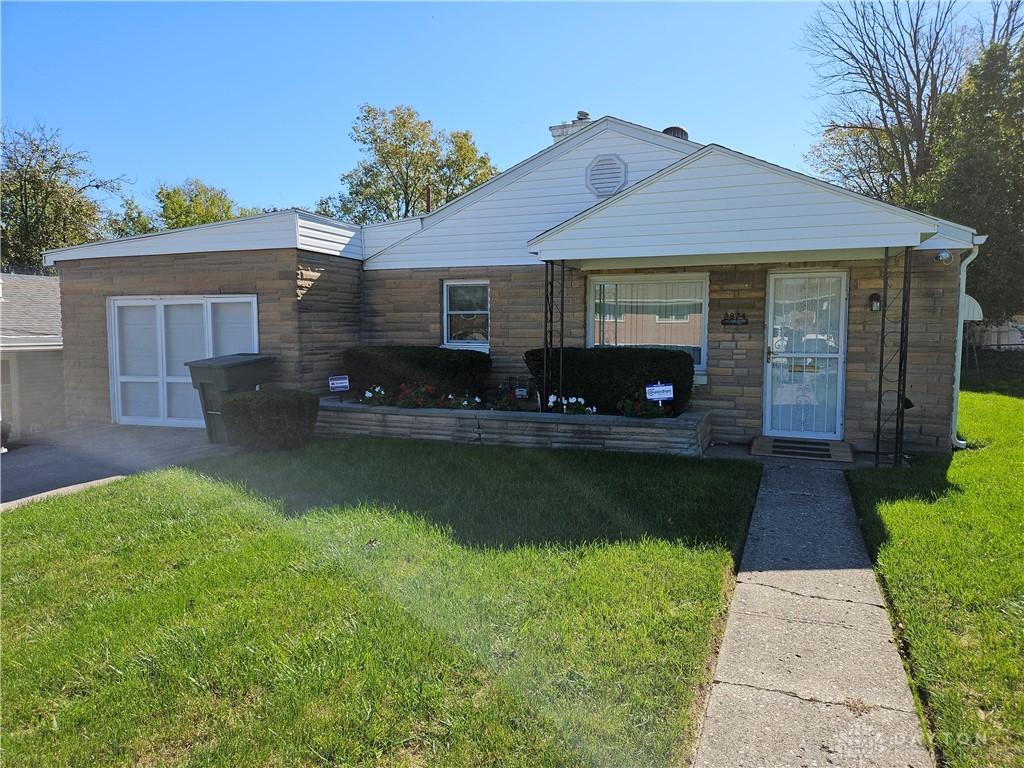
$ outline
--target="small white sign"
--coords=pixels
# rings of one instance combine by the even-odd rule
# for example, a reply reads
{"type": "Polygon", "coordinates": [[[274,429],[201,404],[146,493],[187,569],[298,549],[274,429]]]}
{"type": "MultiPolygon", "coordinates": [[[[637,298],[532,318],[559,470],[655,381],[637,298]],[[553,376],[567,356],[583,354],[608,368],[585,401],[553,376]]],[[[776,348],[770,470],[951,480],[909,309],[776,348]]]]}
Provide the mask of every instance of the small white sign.
{"type": "Polygon", "coordinates": [[[659,384],[650,384],[646,386],[646,399],[652,401],[664,401],[673,399],[673,384],[659,384]]]}
{"type": "Polygon", "coordinates": [[[518,387],[514,389],[514,394],[517,399],[527,399],[529,394],[528,388],[518,387]]]}
{"type": "Polygon", "coordinates": [[[340,392],[347,391],[350,389],[348,376],[331,376],[329,379],[329,388],[331,392],[340,392]]]}

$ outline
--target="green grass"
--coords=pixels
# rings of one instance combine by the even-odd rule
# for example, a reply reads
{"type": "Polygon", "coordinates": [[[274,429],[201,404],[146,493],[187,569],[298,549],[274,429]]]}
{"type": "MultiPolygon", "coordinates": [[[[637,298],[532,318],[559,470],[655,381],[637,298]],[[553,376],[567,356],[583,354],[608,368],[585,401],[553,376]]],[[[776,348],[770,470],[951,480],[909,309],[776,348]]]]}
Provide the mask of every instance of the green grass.
{"type": "Polygon", "coordinates": [[[695,738],[695,706],[726,608],[734,549],[741,540],[760,476],[757,465],[658,457],[485,448],[366,439],[318,442],[306,451],[213,459],[190,468],[166,470],[11,510],[2,517],[3,756],[5,765],[419,766],[671,765],[684,760],[695,738]]]}
{"type": "Polygon", "coordinates": [[[945,765],[961,768],[984,766],[1024,766],[1024,368],[997,358],[985,359],[981,371],[965,371],[961,400],[960,433],[975,448],[948,456],[919,457],[908,470],[854,470],[848,476],[855,503],[909,658],[911,674],[926,715],[934,744],[945,765]]]}

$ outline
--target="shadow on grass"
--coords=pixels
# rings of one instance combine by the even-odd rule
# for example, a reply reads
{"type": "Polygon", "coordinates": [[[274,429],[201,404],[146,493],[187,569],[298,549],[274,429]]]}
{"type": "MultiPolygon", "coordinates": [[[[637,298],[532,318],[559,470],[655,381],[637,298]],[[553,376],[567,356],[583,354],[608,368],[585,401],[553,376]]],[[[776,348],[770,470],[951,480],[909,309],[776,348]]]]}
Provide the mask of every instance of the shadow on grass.
{"type": "Polygon", "coordinates": [[[250,454],[204,460],[191,466],[216,479],[240,485],[248,491],[279,502],[285,514],[295,516],[313,509],[343,509],[363,505],[409,512],[447,530],[457,542],[467,546],[508,548],[526,544],[577,545],[595,541],[619,542],[653,538],[683,541],[691,545],[735,548],[742,537],[757,491],[761,467],[747,462],[699,460],[665,456],[565,450],[534,450],[393,439],[355,437],[319,440],[307,449],[284,453],[250,454]]]}
{"type": "Polygon", "coordinates": [[[873,562],[877,562],[878,551],[889,539],[889,533],[879,511],[881,505],[904,500],[919,500],[931,502],[960,489],[958,485],[949,481],[948,474],[952,458],[951,452],[942,454],[922,455],[914,457],[911,465],[905,467],[861,468],[847,471],[846,476],[868,550],[873,562]]]}

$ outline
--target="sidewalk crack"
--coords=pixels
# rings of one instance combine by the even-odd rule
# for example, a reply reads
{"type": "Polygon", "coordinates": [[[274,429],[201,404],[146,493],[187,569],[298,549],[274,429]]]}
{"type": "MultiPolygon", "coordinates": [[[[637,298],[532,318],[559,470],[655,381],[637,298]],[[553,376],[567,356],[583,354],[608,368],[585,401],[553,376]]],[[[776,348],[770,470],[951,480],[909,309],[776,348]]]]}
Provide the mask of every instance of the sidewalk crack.
{"type": "Polygon", "coordinates": [[[770,584],[754,581],[748,581],[738,577],[735,583],[752,585],[764,587],[776,590],[796,596],[808,598],[870,606],[885,609],[884,605],[880,603],[843,598],[818,595],[804,593],[770,584]]]}
{"type": "Polygon", "coordinates": [[[917,714],[912,710],[880,704],[868,704],[858,699],[849,699],[845,701],[834,701],[821,699],[811,696],[803,696],[793,691],[764,687],[746,683],[733,682],[716,678],[713,683],[717,685],[726,685],[745,688],[764,692],[780,694],[805,702],[829,706],[846,707],[852,711],[856,711],[866,706],[872,710],[877,709],[907,714],[917,714]]]}

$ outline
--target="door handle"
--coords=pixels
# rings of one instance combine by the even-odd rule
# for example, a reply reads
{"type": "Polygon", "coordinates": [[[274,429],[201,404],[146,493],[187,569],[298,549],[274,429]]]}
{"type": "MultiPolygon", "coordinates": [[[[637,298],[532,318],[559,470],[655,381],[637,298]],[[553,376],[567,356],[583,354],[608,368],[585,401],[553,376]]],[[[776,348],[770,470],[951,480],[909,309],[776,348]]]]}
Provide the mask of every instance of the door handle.
{"type": "Polygon", "coordinates": [[[766,347],[766,364],[770,364],[772,361],[772,347],[770,343],[766,347]]]}

